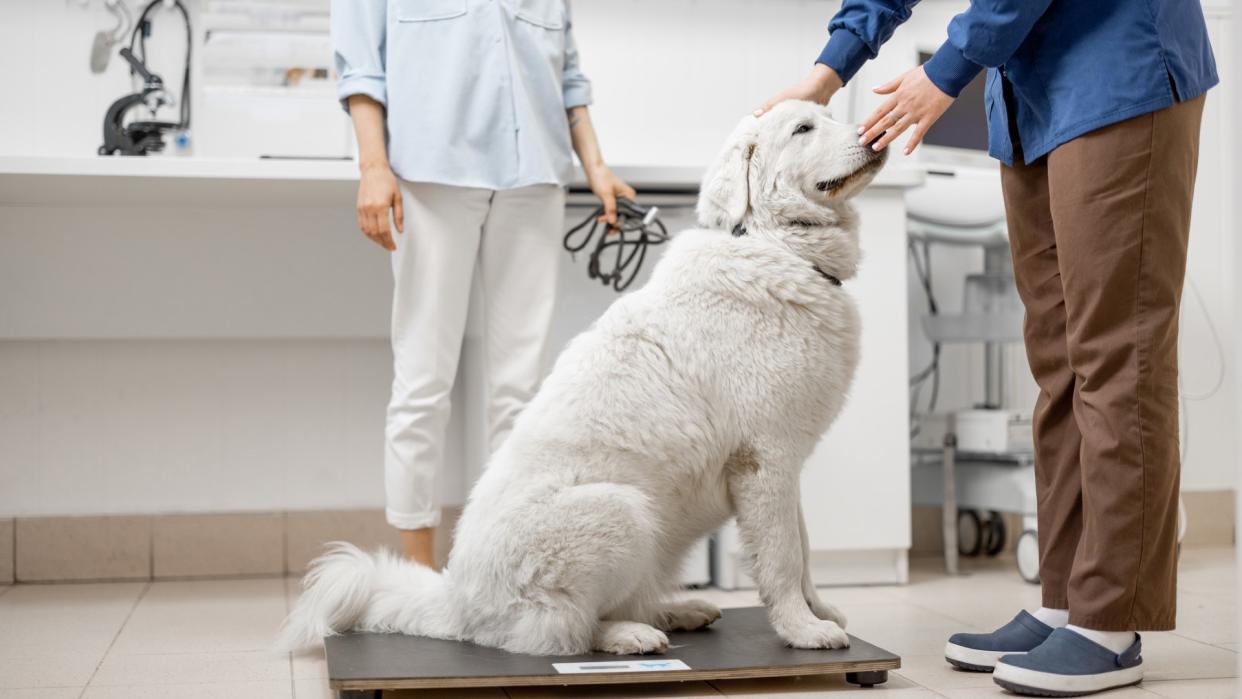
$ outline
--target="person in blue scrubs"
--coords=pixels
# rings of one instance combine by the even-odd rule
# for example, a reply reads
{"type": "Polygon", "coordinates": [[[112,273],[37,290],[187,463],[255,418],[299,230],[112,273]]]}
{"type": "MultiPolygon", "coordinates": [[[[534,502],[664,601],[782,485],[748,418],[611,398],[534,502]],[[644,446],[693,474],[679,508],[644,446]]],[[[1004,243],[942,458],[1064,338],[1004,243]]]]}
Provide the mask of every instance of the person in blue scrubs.
{"type": "MultiPolygon", "coordinates": [[[[885,98],[859,128],[860,142],[881,150],[909,131],[903,150],[910,153],[968,83],[985,69],[989,151],[1000,163],[1017,288],[1026,308],[1025,335],[1029,363],[1040,390],[1034,412],[1042,606],[1032,614],[1024,611],[992,633],[953,635],[945,648],[946,660],[963,670],[992,671],[997,684],[1019,694],[1073,697],[1142,681],[1141,631],[1175,628],[1179,465],[1177,363],[1178,320],[1205,92],[1219,81],[1201,7],[1196,0],[973,0],[948,26],[947,39],[928,61],[873,89],[885,98]]],[[[846,0],[830,24],[830,38],[808,78],[779,94],[756,112],[758,116],[783,98],[827,102],[910,16],[916,0],[846,0]]]]}

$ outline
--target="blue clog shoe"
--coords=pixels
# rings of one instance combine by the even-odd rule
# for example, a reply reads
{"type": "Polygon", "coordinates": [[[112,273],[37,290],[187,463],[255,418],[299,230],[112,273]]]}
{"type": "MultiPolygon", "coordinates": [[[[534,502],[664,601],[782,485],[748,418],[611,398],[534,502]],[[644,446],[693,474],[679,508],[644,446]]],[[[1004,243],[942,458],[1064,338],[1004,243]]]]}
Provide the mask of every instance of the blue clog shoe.
{"type": "Polygon", "coordinates": [[[959,633],[951,636],[945,648],[945,658],[949,663],[962,670],[981,672],[991,672],[1001,657],[1012,654],[1026,653],[1041,645],[1053,633],[1053,629],[1023,610],[1009,623],[990,633],[979,634],[971,633],[959,633]]]}
{"type": "Polygon", "coordinates": [[[1068,629],[1056,629],[1039,647],[1020,655],[1006,655],[997,663],[993,676],[994,681],[1003,688],[1019,695],[1047,697],[1075,697],[1135,684],[1143,679],[1140,636],[1120,655],[1068,629]]]}

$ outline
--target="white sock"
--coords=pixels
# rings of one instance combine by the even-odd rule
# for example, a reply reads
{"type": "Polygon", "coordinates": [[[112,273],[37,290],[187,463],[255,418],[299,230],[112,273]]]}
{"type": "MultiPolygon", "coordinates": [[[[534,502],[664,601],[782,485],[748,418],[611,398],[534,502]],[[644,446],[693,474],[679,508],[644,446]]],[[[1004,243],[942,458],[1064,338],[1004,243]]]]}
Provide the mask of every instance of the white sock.
{"type": "Polygon", "coordinates": [[[1136,634],[1132,631],[1103,631],[1088,629],[1073,625],[1067,625],[1066,628],[1118,654],[1128,649],[1135,642],[1136,634]]]}
{"type": "Polygon", "coordinates": [[[1043,623],[1053,628],[1058,628],[1065,627],[1068,623],[1069,617],[1069,613],[1068,609],[1057,609],[1041,607],[1033,613],[1034,617],[1043,623]]]}

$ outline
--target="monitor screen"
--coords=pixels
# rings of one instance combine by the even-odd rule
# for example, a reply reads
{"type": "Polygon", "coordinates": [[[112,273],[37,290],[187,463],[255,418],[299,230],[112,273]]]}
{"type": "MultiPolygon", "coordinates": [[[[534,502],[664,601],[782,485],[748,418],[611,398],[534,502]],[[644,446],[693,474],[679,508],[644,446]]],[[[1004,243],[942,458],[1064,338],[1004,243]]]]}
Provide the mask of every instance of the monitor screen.
{"type": "MultiPolygon", "coordinates": [[[[923,143],[927,145],[973,150],[986,152],[988,148],[988,139],[984,98],[984,92],[986,72],[980,72],[961,93],[958,98],[924,136],[923,143]]],[[[929,52],[919,52],[919,64],[925,63],[931,56],[929,52]]]]}

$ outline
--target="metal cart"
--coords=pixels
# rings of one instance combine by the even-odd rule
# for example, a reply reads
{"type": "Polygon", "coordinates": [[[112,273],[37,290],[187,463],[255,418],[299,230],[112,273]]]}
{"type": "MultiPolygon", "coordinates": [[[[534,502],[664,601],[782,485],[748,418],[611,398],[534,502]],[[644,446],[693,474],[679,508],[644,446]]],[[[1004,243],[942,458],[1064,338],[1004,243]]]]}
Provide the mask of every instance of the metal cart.
{"type": "MultiPolygon", "coordinates": [[[[1002,449],[960,449],[956,413],[914,416],[924,438],[913,441],[912,498],[915,505],[942,506],[945,565],[948,573],[957,574],[959,554],[998,554],[1006,544],[1006,529],[1001,513],[1021,515],[1024,530],[1018,542],[1017,562],[1020,575],[1029,582],[1038,582],[1038,554],[1033,445],[1028,436],[1007,442],[1002,449]]],[[[1003,219],[970,226],[952,225],[911,214],[908,230],[912,241],[930,244],[981,247],[984,253],[984,271],[967,276],[961,314],[943,314],[934,307],[922,319],[923,332],[936,347],[949,344],[981,344],[984,349],[985,398],[979,409],[1000,410],[1006,406],[1004,346],[1022,342],[1023,309],[1014,282],[1006,229],[1003,219]]]]}

